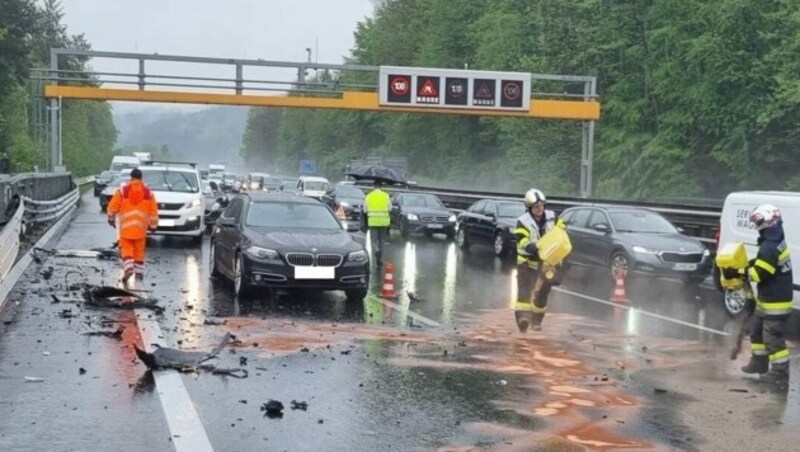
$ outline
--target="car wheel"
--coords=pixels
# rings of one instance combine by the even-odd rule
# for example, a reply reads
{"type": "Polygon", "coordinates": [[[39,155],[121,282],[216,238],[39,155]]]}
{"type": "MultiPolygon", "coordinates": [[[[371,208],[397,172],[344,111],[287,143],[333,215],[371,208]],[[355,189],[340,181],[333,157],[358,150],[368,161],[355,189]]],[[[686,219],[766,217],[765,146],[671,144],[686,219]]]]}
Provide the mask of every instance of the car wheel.
{"type": "Polygon", "coordinates": [[[621,271],[625,274],[627,279],[629,267],[629,261],[627,256],[622,250],[618,250],[611,254],[610,261],[609,259],[611,274],[612,278],[616,278],[617,273],[621,271]]]}
{"type": "Polygon", "coordinates": [[[237,254],[235,261],[234,268],[234,292],[237,298],[241,298],[247,296],[249,290],[249,286],[247,283],[243,274],[244,268],[243,270],[244,265],[242,256],[237,254]]]}
{"type": "Polygon", "coordinates": [[[210,276],[215,278],[222,277],[221,273],[218,268],[216,258],[216,246],[214,242],[211,242],[210,245],[209,258],[210,276]]]}
{"type": "Polygon", "coordinates": [[[345,291],[346,296],[348,302],[356,303],[360,303],[366,298],[368,291],[367,289],[351,289],[345,291]]]}
{"type": "Polygon", "coordinates": [[[459,247],[464,250],[469,250],[470,244],[467,239],[466,232],[465,228],[462,226],[458,228],[456,235],[456,241],[459,247]]]}
{"type": "Polygon", "coordinates": [[[507,245],[505,235],[502,231],[498,231],[494,237],[493,246],[496,257],[502,258],[506,257],[509,253],[509,246],[507,245]]]}
{"type": "Polygon", "coordinates": [[[723,303],[726,311],[731,317],[735,317],[742,313],[745,307],[746,301],[745,289],[740,289],[738,290],[726,290],[723,294],[723,303]]]}

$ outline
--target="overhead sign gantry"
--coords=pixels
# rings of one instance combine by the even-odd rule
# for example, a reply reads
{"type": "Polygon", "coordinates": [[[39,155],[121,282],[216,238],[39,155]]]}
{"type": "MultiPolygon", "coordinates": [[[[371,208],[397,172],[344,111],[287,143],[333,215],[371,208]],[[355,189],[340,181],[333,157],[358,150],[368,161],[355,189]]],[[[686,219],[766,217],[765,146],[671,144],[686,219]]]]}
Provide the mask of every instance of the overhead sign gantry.
{"type": "Polygon", "coordinates": [[[520,117],[526,118],[575,120],[583,122],[583,136],[581,174],[581,195],[587,197],[591,194],[592,152],[595,121],[600,118],[600,105],[596,98],[596,77],[386,66],[337,65],[308,62],[288,62],[91,51],[72,49],[51,49],[51,68],[34,70],[32,79],[40,83],[43,97],[49,100],[48,108],[40,108],[38,115],[47,118],[50,131],[51,166],[61,165],[61,149],[59,131],[61,99],[72,99],[230,105],[262,107],[338,109],[439,114],[520,117]],[[62,68],[61,62],[68,57],[127,60],[137,62],[138,71],[122,72],[75,71],[62,68]],[[197,71],[171,74],[148,72],[147,63],[208,65],[217,69],[221,66],[231,68],[232,75],[226,77],[195,75],[197,71]],[[245,74],[249,71],[277,70],[296,71],[296,76],[268,79],[245,74]],[[543,85],[558,83],[570,85],[573,92],[536,90],[539,83],[543,85]],[[344,84],[340,75],[359,72],[359,79],[371,79],[372,83],[344,84]],[[308,70],[322,71],[333,76],[306,80],[308,70]],[[574,92],[576,86],[582,86],[582,92],[574,92]]]}

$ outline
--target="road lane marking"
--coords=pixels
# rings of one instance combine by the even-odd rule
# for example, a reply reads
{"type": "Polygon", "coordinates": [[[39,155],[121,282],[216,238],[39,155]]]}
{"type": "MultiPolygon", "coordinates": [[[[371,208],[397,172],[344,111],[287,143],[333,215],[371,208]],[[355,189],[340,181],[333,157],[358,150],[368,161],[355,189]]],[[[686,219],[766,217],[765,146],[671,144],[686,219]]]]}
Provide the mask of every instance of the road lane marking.
{"type": "Polygon", "coordinates": [[[418,314],[410,309],[410,307],[405,307],[397,303],[375,296],[372,296],[369,298],[377,301],[381,303],[385,306],[396,311],[401,314],[406,314],[410,317],[430,327],[434,327],[438,328],[442,326],[441,324],[420,314],[418,314]]]}
{"type": "MultiPolygon", "coordinates": [[[[162,408],[166,418],[171,436],[171,440],[176,452],[213,452],[213,448],[198,414],[180,375],[174,370],[154,370],[153,374],[162,408]]],[[[146,353],[152,353],[155,349],[154,344],[164,347],[163,334],[158,324],[155,320],[148,318],[151,312],[143,310],[136,310],[137,324],[146,353]]]]}
{"type": "MultiPolygon", "coordinates": [[[[673,323],[711,333],[717,334],[723,336],[729,336],[729,333],[700,325],[673,318],[643,310],[637,308],[636,312],[640,314],[673,323]]],[[[587,295],[575,292],[558,287],[553,287],[552,290],[577,297],[607,305],[628,310],[634,309],[633,307],[587,295]]]]}

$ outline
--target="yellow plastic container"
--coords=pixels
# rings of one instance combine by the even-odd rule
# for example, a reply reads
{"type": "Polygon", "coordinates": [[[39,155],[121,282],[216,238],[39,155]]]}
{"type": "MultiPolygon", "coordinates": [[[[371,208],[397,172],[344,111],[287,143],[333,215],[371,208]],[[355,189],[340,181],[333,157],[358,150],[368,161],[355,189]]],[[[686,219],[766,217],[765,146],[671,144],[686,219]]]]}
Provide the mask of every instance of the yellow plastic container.
{"type": "Polygon", "coordinates": [[[537,243],[540,259],[545,263],[549,265],[558,265],[572,252],[572,246],[569,237],[565,229],[561,227],[554,227],[540,238],[537,243]]]}
{"type": "Polygon", "coordinates": [[[748,263],[747,255],[744,243],[740,242],[734,242],[723,245],[718,251],[716,258],[716,265],[721,268],[743,269],[747,267],[748,263]]]}

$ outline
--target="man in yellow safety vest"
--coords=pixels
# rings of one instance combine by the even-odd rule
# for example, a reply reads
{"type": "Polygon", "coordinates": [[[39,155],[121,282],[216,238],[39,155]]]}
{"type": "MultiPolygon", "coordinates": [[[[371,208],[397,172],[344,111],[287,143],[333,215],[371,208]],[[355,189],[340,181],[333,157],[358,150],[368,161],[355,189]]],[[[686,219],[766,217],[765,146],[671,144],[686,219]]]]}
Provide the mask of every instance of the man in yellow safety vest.
{"type": "Polygon", "coordinates": [[[382,248],[385,235],[388,234],[391,222],[390,218],[391,202],[389,194],[382,190],[382,182],[376,179],[373,184],[374,189],[365,197],[365,211],[367,226],[369,230],[371,244],[373,252],[379,265],[382,263],[382,248]]]}

